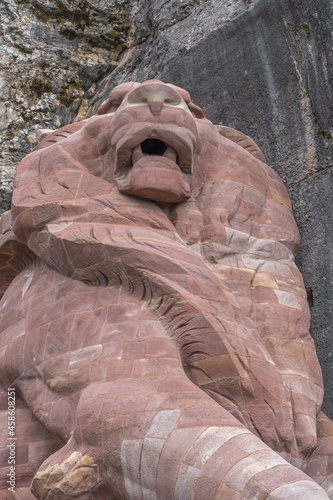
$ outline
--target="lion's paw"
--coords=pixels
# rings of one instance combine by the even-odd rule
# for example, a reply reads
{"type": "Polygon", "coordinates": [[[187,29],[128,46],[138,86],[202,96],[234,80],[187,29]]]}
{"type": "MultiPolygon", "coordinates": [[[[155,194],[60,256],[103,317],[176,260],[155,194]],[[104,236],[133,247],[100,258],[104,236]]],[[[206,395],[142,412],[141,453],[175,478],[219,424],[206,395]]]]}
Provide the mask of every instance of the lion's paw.
{"type": "Polygon", "coordinates": [[[45,470],[37,472],[32,482],[31,491],[38,500],[69,500],[75,498],[82,498],[83,495],[91,490],[98,483],[99,479],[98,469],[92,458],[86,455],[82,456],[82,453],[74,452],[71,456],[62,463],[49,466],[45,470]]]}

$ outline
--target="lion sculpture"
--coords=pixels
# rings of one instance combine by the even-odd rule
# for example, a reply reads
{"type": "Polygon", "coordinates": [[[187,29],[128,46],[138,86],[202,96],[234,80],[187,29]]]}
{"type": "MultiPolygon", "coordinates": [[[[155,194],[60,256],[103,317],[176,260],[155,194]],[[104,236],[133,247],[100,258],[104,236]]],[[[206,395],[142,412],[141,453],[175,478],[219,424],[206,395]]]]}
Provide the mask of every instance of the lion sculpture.
{"type": "Polygon", "coordinates": [[[286,189],[277,174],[266,165],[264,155],[250,138],[228,127],[214,126],[181,88],[156,80],[118,85],[93,117],[42,135],[36,149],[18,165],[11,209],[1,218],[1,355],[0,374],[6,402],[7,390],[14,390],[17,398],[17,431],[16,490],[7,488],[7,418],[3,418],[3,498],[50,500],[191,500],[294,500],[333,500],[333,423],[320,411],[323,394],[322,375],[309,329],[310,317],[303,280],[293,260],[300,240],[286,189]]]}

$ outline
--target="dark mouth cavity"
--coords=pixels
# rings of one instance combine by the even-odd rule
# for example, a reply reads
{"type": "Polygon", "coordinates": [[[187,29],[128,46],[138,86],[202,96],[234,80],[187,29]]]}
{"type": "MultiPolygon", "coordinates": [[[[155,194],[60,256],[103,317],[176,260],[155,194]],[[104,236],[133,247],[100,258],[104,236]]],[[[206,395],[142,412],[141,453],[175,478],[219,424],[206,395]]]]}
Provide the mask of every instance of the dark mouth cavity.
{"type": "Polygon", "coordinates": [[[163,157],[167,158],[171,160],[179,166],[179,160],[177,152],[174,148],[163,141],[159,139],[153,138],[148,138],[138,145],[132,150],[131,163],[128,167],[131,168],[135,165],[137,161],[141,160],[145,156],[152,156],[163,157]]]}
{"type": "Polygon", "coordinates": [[[161,156],[165,153],[167,148],[167,144],[164,142],[158,139],[147,139],[141,143],[141,147],[143,155],[152,155],[161,156]]]}

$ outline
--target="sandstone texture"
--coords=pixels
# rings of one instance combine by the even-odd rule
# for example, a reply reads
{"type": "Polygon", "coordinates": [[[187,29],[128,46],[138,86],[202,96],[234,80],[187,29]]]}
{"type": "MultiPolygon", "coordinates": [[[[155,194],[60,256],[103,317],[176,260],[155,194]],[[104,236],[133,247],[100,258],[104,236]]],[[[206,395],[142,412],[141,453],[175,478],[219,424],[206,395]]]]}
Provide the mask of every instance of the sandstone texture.
{"type": "Polygon", "coordinates": [[[2,150],[0,160],[0,211],[6,210],[10,203],[13,174],[17,163],[35,146],[35,129],[54,128],[84,118],[90,106],[93,113],[118,83],[130,80],[142,81],[157,77],[188,89],[196,103],[200,105],[213,123],[236,128],[254,139],[264,152],[268,162],[281,176],[291,197],[295,217],[301,233],[301,244],[297,262],[304,278],[312,315],[312,330],[323,372],[327,396],[324,401],[324,409],[333,417],[332,395],[333,391],[332,364],[333,323],[332,218],[332,72],[332,40],[333,8],[330,2],[302,0],[298,2],[254,0],[150,0],[110,2],[91,0],[85,2],[4,0],[0,6],[1,25],[0,30],[0,138],[2,150]]]}
{"type": "MultiPolygon", "coordinates": [[[[17,426],[17,472],[20,487],[39,500],[167,499],[286,499],[326,500],[333,495],[333,423],[322,411],[323,379],[310,331],[310,312],[303,280],[294,260],[300,240],[287,191],[278,174],[266,164],[263,152],[249,137],[230,127],[212,125],[185,89],[154,79],[143,83],[131,82],[117,86],[90,118],[41,135],[38,145],[17,167],[11,210],[1,216],[0,238],[1,292],[0,378],[4,397],[9,386],[29,409],[17,426]]],[[[1,485],[6,491],[7,411],[2,412],[1,485]]]]}

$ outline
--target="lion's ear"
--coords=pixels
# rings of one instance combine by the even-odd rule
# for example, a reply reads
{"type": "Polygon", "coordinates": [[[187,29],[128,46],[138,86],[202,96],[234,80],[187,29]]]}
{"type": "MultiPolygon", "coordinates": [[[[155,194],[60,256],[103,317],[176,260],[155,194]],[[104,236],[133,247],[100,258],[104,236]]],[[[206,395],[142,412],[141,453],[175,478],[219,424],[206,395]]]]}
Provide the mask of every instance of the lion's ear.
{"type": "Polygon", "coordinates": [[[252,139],[244,134],[230,127],[224,126],[216,125],[217,131],[218,129],[219,134],[234,142],[246,150],[256,158],[265,163],[267,162],[264,155],[260,149],[252,139]]]}

